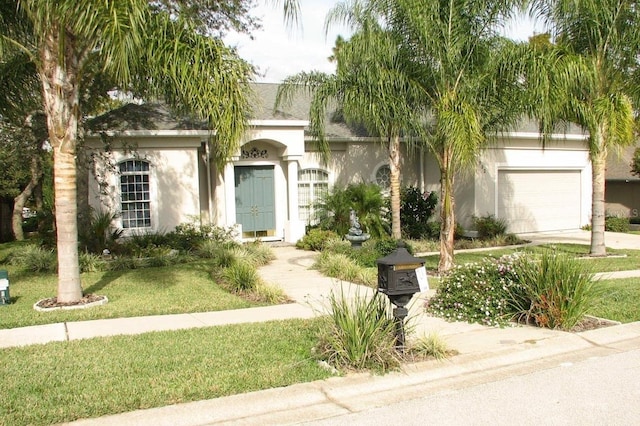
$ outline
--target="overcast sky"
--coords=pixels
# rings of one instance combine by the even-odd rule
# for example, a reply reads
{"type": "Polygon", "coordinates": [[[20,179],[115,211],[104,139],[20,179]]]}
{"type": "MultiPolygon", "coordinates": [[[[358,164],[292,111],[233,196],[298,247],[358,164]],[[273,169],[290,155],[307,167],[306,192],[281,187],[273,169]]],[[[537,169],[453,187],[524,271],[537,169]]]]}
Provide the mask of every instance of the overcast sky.
{"type": "MultiPolygon", "coordinates": [[[[286,77],[301,71],[312,71],[333,72],[335,67],[327,59],[331,54],[337,35],[349,36],[349,32],[346,28],[334,27],[325,38],[324,22],[327,12],[340,0],[300,0],[302,28],[287,29],[283,22],[282,9],[264,5],[265,1],[260,1],[254,15],[262,19],[263,28],[253,34],[254,40],[244,36],[228,36],[227,42],[238,47],[240,55],[257,67],[261,74],[257,81],[266,82],[279,82],[286,77]]],[[[541,27],[534,26],[533,22],[523,18],[505,28],[505,33],[513,39],[525,40],[536,31],[541,32],[541,27]]]]}

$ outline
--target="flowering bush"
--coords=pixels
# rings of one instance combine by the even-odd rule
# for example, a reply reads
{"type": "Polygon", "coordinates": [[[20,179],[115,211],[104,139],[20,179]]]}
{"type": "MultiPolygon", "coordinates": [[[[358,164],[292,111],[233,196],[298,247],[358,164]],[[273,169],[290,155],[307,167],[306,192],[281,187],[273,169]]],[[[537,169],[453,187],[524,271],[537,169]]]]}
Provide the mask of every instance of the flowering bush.
{"type": "Polygon", "coordinates": [[[592,306],[597,295],[593,276],[583,263],[569,257],[552,252],[546,252],[538,256],[519,254],[504,256],[497,260],[486,259],[481,262],[459,266],[453,269],[442,281],[436,296],[429,301],[427,311],[449,320],[476,322],[487,325],[505,325],[510,319],[543,327],[570,330],[580,322],[592,306]]]}
{"type": "Polygon", "coordinates": [[[427,310],[433,314],[449,320],[475,322],[486,325],[495,326],[502,326],[507,324],[514,314],[514,308],[510,302],[512,294],[518,293],[520,285],[516,270],[516,264],[524,255],[516,253],[512,255],[505,255],[498,259],[484,259],[480,262],[456,266],[442,279],[437,294],[429,300],[427,310]]]}

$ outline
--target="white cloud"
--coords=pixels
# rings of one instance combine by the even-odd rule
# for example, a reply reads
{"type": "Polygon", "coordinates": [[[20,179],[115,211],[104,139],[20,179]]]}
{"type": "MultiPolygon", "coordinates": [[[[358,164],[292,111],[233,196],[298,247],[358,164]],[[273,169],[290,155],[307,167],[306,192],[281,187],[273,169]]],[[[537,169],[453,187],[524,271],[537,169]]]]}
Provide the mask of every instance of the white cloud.
{"type": "MultiPolygon", "coordinates": [[[[302,28],[287,28],[284,23],[282,10],[262,3],[255,9],[255,15],[262,19],[263,28],[253,34],[253,40],[246,36],[230,35],[226,40],[229,44],[236,45],[241,56],[256,66],[261,74],[257,81],[266,82],[279,82],[286,77],[302,71],[320,71],[330,73],[335,70],[335,65],[329,62],[328,58],[331,54],[337,35],[349,36],[351,31],[343,27],[333,26],[326,37],[324,27],[326,14],[340,0],[300,0],[302,28]]],[[[525,40],[534,33],[542,31],[542,25],[534,25],[533,21],[525,17],[520,17],[512,23],[507,25],[504,30],[505,34],[517,40],[525,40]]]]}
{"type": "Polygon", "coordinates": [[[301,5],[301,28],[287,28],[284,23],[282,10],[269,6],[260,5],[255,10],[255,15],[262,19],[263,28],[253,34],[254,40],[246,36],[228,36],[227,41],[231,44],[237,46],[241,56],[256,66],[263,75],[258,81],[278,82],[288,76],[301,71],[309,71],[316,70],[329,73],[335,71],[335,66],[328,61],[338,34],[349,35],[349,31],[343,28],[333,27],[325,38],[324,22],[327,13],[339,0],[302,0],[301,5]]]}

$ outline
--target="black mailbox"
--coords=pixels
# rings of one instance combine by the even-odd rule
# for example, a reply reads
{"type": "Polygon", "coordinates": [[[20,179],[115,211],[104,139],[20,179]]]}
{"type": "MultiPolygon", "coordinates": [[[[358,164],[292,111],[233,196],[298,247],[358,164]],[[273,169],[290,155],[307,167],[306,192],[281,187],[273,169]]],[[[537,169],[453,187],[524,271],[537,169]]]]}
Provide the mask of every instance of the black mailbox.
{"type": "Polygon", "coordinates": [[[378,268],[378,291],[390,296],[407,295],[412,295],[420,291],[416,270],[417,269],[424,266],[424,260],[413,256],[403,247],[398,247],[395,251],[384,257],[377,260],[378,268]]]}
{"type": "Polygon", "coordinates": [[[404,319],[408,314],[408,310],[406,307],[414,294],[420,291],[420,287],[416,270],[425,266],[423,259],[412,256],[406,249],[401,242],[398,242],[398,248],[388,255],[377,260],[378,268],[378,291],[387,295],[391,303],[396,306],[392,312],[396,322],[396,349],[401,352],[404,352],[405,340],[404,323],[404,319]]]}

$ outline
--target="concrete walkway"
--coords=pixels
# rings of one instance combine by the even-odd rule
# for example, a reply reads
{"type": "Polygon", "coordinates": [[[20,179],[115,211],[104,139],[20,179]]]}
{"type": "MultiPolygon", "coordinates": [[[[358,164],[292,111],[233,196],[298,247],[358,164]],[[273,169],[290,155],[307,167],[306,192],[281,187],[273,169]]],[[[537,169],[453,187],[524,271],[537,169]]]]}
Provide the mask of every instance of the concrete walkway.
{"type": "MultiPolygon", "coordinates": [[[[223,398],[138,411],[94,419],[83,420],[73,423],[83,425],[200,425],[226,423],[253,424],[297,424],[373,407],[385,402],[422,396],[429,391],[457,381],[485,375],[492,371],[510,371],[528,363],[539,363],[543,360],[556,361],[563,357],[590,356],[599,351],[614,351],[640,347],[640,322],[610,327],[579,333],[571,333],[531,327],[493,328],[458,322],[447,322],[422,313],[426,293],[415,296],[409,309],[419,336],[435,332],[446,340],[449,346],[459,354],[442,364],[434,361],[407,366],[403,371],[380,377],[362,374],[223,398]]],[[[312,317],[324,311],[329,292],[344,292],[349,295],[369,293],[375,290],[328,278],[309,268],[313,263],[315,254],[286,246],[273,248],[278,259],[258,271],[265,281],[279,285],[296,303],[284,305],[246,309],[239,316],[237,311],[232,311],[99,320],[0,330],[0,347],[5,347],[124,334],[135,334],[161,330],[174,330],[236,323],[312,317]]],[[[537,234],[523,237],[538,243],[549,242],[589,242],[589,232],[579,231],[559,234],[537,234]]],[[[640,236],[616,235],[607,235],[607,245],[611,247],[640,249],[640,236]]]]}

